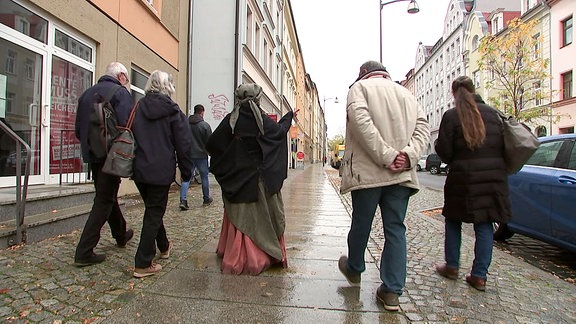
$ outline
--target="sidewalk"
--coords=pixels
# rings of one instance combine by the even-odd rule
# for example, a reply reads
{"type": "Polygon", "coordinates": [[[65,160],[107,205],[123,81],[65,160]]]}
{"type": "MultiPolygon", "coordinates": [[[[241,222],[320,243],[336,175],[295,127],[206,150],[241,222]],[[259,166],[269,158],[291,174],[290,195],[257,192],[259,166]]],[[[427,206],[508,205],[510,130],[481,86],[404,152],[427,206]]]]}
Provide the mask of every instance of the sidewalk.
{"type": "Polygon", "coordinates": [[[132,269],[141,225],[142,205],[129,200],[126,218],[137,234],[125,249],[115,248],[107,225],[103,228],[102,238],[96,252],[106,252],[107,260],[99,265],[82,268],[72,266],[73,252],[81,231],[39,243],[0,252],[0,318],[6,322],[73,323],[91,322],[120,323],[384,323],[435,322],[576,323],[576,287],[496,249],[485,294],[474,290],[464,282],[463,277],[472,261],[473,237],[463,236],[461,280],[450,281],[434,274],[434,264],[442,260],[443,224],[419,212],[442,204],[442,192],[424,189],[412,199],[406,221],[408,229],[408,280],[405,292],[401,297],[401,312],[388,313],[376,301],[375,292],[380,282],[377,266],[383,241],[379,217],[375,218],[373,234],[367,252],[367,270],[362,277],[362,287],[350,287],[337,268],[337,259],[347,251],[346,238],[350,222],[350,195],[340,197],[319,163],[302,170],[291,170],[282,192],[286,214],[286,239],[289,269],[270,269],[259,276],[221,275],[215,251],[222,217],[220,190],[216,182],[210,182],[215,204],[203,208],[200,186],[191,187],[189,197],[191,211],[178,211],[178,192],[171,192],[165,222],[169,238],[175,243],[170,259],[159,261],[165,269],[157,275],[143,279],[132,278],[132,269]]]}

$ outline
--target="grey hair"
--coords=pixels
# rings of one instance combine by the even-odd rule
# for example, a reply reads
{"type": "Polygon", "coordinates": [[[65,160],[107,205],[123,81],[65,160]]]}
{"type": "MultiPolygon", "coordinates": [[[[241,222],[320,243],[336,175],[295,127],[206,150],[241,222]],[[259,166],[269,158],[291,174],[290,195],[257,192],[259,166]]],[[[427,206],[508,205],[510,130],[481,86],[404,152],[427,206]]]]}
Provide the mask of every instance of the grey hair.
{"type": "Polygon", "coordinates": [[[360,76],[367,73],[377,71],[383,71],[387,72],[386,68],[385,67],[382,63],[375,61],[368,61],[361,65],[360,70],[359,76],[360,76]]]}
{"type": "Polygon", "coordinates": [[[166,72],[158,70],[154,70],[151,74],[148,79],[147,83],[145,87],[145,93],[153,92],[157,92],[165,95],[170,97],[175,93],[175,88],[172,75],[166,72]]]}
{"type": "Polygon", "coordinates": [[[105,74],[114,78],[116,78],[122,73],[124,73],[128,79],[128,73],[127,68],[121,63],[117,62],[113,62],[109,64],[108,64],[106,68],[106,72],[105,74]]]}

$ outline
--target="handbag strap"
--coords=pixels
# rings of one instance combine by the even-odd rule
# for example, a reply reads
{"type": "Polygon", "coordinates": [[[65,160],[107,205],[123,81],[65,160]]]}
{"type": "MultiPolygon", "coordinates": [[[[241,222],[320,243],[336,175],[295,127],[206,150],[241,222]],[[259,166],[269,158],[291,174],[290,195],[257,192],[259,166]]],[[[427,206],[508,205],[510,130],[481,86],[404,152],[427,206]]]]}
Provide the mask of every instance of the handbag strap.
{"type": "Polygon", "coordinates": [[[139,100],[134,106],[134,107],[131,111],[126,127],[126,128],[131,130],[132,125],[134,120],[136,111],[139,105],[139,100]]]}

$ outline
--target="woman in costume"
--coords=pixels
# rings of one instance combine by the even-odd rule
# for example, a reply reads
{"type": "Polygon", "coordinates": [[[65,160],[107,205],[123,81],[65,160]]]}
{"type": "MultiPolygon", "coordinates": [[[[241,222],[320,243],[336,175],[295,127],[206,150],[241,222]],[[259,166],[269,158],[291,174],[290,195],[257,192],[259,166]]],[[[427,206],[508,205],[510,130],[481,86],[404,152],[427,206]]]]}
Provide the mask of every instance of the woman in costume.
{"type": "Polygon", "coordinates": [[[287,136],[294,114],[291,110],[277,123],[268,116],[259,106],[262,89],[258,84],[242,84],[235,91],[235,105],[233,111],[225,117],[209,139],[206,148],[211,156],[210,170],[214,175],[221,187],[225,212],[217,252],[218,256],[222,258],[222,272],[228,274],[244,274],[257,275],[271,266],[277,264],[287,268],[286,252],[284,238],[285,220],[281,189],[284,180],[287,176],[288,157],[287,136]]]}

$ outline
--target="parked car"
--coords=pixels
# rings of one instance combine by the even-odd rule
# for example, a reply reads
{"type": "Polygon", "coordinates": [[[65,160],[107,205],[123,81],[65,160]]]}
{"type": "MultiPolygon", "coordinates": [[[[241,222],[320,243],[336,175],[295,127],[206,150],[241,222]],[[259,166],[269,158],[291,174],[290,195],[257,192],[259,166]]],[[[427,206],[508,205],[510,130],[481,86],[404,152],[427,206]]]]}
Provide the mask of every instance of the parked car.
{"type": "Polygon", "coordinates": [[[426,165],[425,169],[431,173],[432,174],[447,173],[449,172],[449,168],[447,164],[441,161],[440,157],[437,154],[433,153],[427,156],[426,161],[426,165]]]}
{"type": "Polygon", "coordinates": [[[421,171],[425,169],[426,167],[426,160],[428,155],[423,155],[419,160],[416,167],[417,169],[417,171],[421,171]]]}
{"type": "Polygon", "coordinates": [[[576,134],[566,134],[538,138],[542,144],[518,173],[509,176],[509,186],[512,218],[508,224],[495,224],[494,240],[504,240],[511,237],[516,232],[543,241],[576,253],[576,212],[573,204],[576,199],[576,134]]]}

